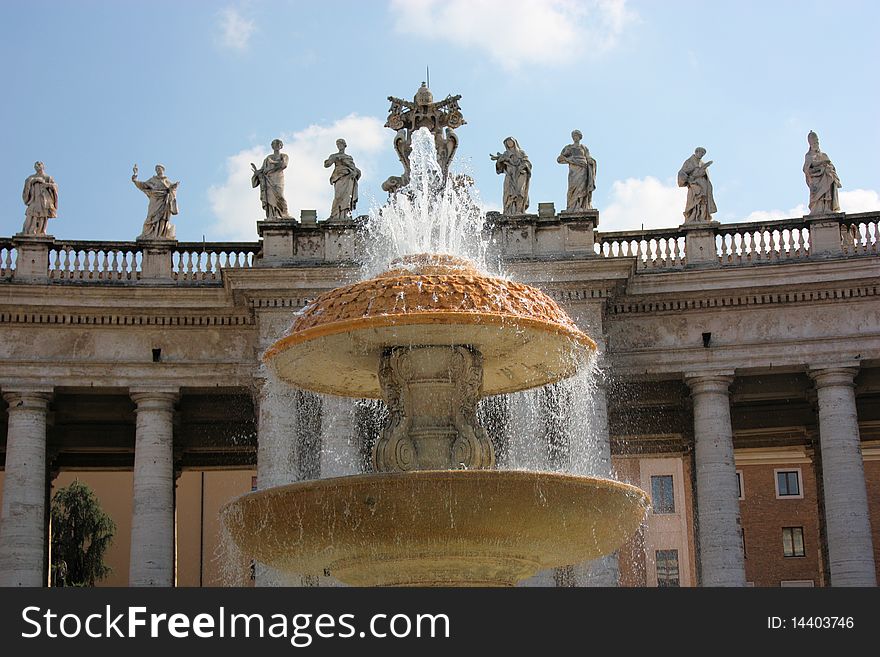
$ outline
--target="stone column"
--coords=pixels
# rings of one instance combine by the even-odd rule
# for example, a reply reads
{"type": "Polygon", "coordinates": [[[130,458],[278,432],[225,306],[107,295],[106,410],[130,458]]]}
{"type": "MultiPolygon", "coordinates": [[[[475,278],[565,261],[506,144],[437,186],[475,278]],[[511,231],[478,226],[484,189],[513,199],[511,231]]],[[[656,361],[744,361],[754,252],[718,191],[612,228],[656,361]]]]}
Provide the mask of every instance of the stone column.
{"type": "Polygon", "coordinates": [[[877,582],[866,488],[854,391],[854,378],[859,369],[852,367],[813,368],[810,373],[817,389],[820,441],[830,576],[832,586],[875,586],[877,582]]]}
{"type": "Polygon", "coordinates": [[[692,394],[694,421],[697,500],[698,542],[703,586],[745,586],[744,560],[740,532],[739,507],[729,399],[729,388],[734,376],[726,374],[701,374],[685,377],[692,394]]]}
{"type": "Polygon", "coordinates": [[[173,451],[173,415],[177,392],[165,391],[133,391],[130,396],[136,404],[136,428],[129,585],[134,587],[157,586],[174,586],[175,546],[175,521],[173,451]]]}
{"type": "Polygon", "coordinates": [[[0,586],[46,586],[46,581],[46,466],[47,414],[51,391],[13,391],[7,390],[2,395],[9,404],[4,486],[0,519],[0,586]]]}
{"type": "Polygon", "coordinates": [[[321,395],[322,409],[320,471],[320,478],[337,477],[356,474],[362,471],[360,449],[355,433],[354,418],[354,399],[327,395],[321,395]]]}

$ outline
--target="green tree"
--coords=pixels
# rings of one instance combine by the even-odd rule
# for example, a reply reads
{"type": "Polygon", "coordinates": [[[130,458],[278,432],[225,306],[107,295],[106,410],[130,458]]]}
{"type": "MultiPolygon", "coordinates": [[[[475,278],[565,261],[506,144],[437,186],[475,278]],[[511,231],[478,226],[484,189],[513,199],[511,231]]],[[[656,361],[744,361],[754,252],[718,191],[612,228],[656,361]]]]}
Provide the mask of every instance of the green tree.
{"type": "Polygon", "coordinates": [[[97,498],[88,486],[76,480],[66,487],[58,490],[53,496],[51,510],[52,586],[93,586],[99,580],[107,576],[112,571],[104,562],[105,552],[112,543],[116,530],[115,523],[101,508],[97,498]]]}

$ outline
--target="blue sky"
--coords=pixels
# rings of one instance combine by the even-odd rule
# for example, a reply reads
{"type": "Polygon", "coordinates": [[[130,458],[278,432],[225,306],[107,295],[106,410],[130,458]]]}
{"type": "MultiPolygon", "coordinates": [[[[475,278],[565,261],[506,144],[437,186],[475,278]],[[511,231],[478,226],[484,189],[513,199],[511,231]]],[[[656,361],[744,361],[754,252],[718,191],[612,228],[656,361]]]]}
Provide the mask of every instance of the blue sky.
{"type": "Polygon", "coordinates": [[[878,2],[607,0],[433,0],[304,2],[269,0],[232,2],[4,1],[0,6],[0,47],[5,92],[0,117],[0,236],[19,232],[23,221],[22,184],[38,158],[59,184],[60,212],[48,230],[57,237],[71,239],[133,239],[140,232],[147,200],[130,182],[132,164],[138,163],[143,180],[160,161],[173,180],[181,180],[177,232],[180,240],[256,239],[254,223],[261,215],[258,193],[249,186],[249,161],[260,162],[273,138],[281,136],[292,159],[285,193],[292,210],[316,208],[325,217],[332,197],[323,160],[342,136],[363,172],[359,213],[384,198],[380,182],[400,170],[385,123],[389,95],[411,97],[430,68],[434,97],[460,92],[467,125],[459,130],[458,164],[469,168],[485,202],[499,207],[502,182],[489,158],[507,135],[515,135],[532,160],[531,211],[543,200],[565,206],[566,171],[555,159],[576,127],[600,165],[594,202],[605,230],[679,225],[684,192],[674,186],[675,172],[698,144],[707,148],[721,221],[802,215],[808,195],[801,170],[809,129],[816,130],[842,178],[844,211],[880,209],[880,87],[877,83],[879,6],[878,2]]]}

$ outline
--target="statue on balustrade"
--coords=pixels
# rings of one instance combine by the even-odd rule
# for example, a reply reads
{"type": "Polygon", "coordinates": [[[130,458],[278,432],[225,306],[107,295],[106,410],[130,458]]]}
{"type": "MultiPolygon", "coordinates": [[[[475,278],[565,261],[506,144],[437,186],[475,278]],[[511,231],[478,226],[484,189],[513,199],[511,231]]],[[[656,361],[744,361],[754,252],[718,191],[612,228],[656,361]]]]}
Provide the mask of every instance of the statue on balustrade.
{"type": "Polygon", "coordinates": [[[713,161],[703,162],[702,159],[707,150],[699,146],[692,155],[684,162],[678,174],[677,180],[679,187],[687,187],[688,191],[686,206],[684,213],[685,223],[706,223],[712,221],[712,214],[717,212],[712,186],[707,170],[713,161]]]}
{"type": "Polygon", "coordinates": [[[134,165],[131,179],[135,186],[142,191],[149,199],[148,210],[141,234],[137,239],[167,239],[172,240],[176,238],[176,230],[171,221],[171,216],[178,214],[178,208],[176,196],[179,182],[171,182],[169,178],[165,176],[165,167],[158,163],[155,168],[155,175],[146,181],[137,181],[138,167],[134,165]]]}
{"type": "Polygon", "coordinates": [[[826,154],[819,149],[819,142],[818,135],[811,130],[807,137],[809,148],[805,157],[805,163],[803,169],[810,194],[809,199],[810,215],[840,212],[838,189],[842,186],[834,165],[826,154]]]}
{"type": "Polygon", "coordinates": [[[280,153],[284,145],[280,139],[276,139],[271,142],[273,152],[264,159],[262,166],[259,169],[251,162],[253,173],[251,181],[254,188],[259,187],[261,204],[265,212],[266,220],[289,219],[288,206],[284,196],[284,170],[288,167],[289,159],[288,154],[280,153]]]}
{"type": "Polygon", "coordinates": [[[503,215],[521,215],[525,213],[529,205],[529,189],[532,166],[526,153],[520,148],[516,138],[509,137],[504,140],[505,152],[489,156],[496,164],[496,173],[505,175],[503,190],[503,215]]]}
{"type": "Polygon", "coordinates": [[[34,163],[35,174],[26,178],[22,195],[23,201],[26,206],[25,220],[22,233],[28,235],[46,235],[47,224],[48,218],[56,218],[58,201],[57,185],[51,176],[45,174],[43,162],[38,161],[34,163]]]}
{"type": "Polygon", "coordinates": [[[591,157],[588,148],[581,144],[582,134],[580,130],[574,130],[571,134],[573,142],[562,149],[556,162],[569,165],[567,201],[566,211],[574,212],[592,209],[592,194],[596,187],[596,178],[597,164],[595,159],[591,157]]]}
{"type": "Polygon", "coordinates": [[[334,189],[334,197],[329,219],[341,220],[351,218],[352,214],[355,209],[358,199],[358,182],[361,176],[361,172],[355,165],[353,158],[344,152],[348,143],[343,139],[337,139],[336,144],[339,152],[330,155],[324,162],[324,168],[334,167],[329,180],[334,189]]]}

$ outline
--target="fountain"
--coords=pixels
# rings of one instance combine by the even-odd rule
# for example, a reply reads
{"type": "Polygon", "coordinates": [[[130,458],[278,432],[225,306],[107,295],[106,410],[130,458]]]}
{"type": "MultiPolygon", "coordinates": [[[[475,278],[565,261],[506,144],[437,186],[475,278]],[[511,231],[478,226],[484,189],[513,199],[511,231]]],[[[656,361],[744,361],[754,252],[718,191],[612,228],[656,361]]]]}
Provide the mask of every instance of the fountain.
{"type": "MultiPolygon", "coordinates": [[[[535,388],[573,376],[596,346],[552,299],[535,288],[483,272],[473,260],[456,254],[416,252],[426,245],[442,249],[449,242],[414,239],[404,248],[398,238],[386,271],[321,295],[297,314],[289,331],[266,351],[262,359],[284,382],[314,392],[358,398],[383,398],[389,417],[373,450],[374,473],[300,482],[247,494],[228,504],[221,515],[233,539],[246,554],[279,571],[302,574],[329,573],[346,584],[366,586],[511,586],[543,569],[582,562],[613,552],[637,529],[647,508],[647,496],[637,487],[607,479],[552,472],[496,470],[493,444],[478,420],[477,405],[481,397],[535,388]]],[[[387,207],[429,220],[423,234],[462,241],[454,195],[463,193],[437,163],[431,134],[413,135],[411,186],[395,194],[387,207]]]]}

